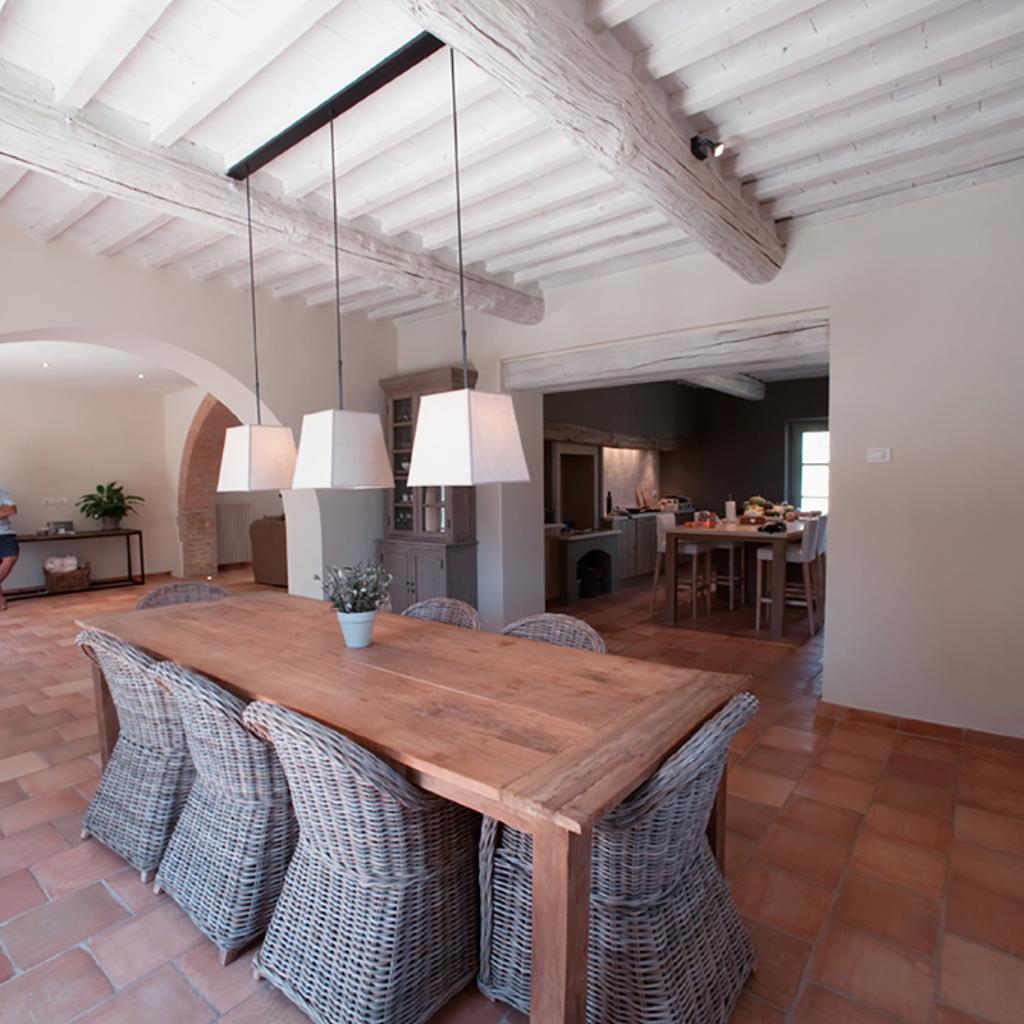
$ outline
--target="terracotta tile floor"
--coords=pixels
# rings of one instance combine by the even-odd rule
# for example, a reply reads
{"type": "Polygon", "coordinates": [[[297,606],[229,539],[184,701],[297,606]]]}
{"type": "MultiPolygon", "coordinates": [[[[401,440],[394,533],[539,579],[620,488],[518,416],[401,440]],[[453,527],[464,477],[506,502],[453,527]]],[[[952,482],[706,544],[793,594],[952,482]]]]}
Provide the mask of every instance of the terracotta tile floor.
{"type": "MultiPolygon", "coordinates": [[[[668,628],[647,612],[646,586],[581,603],[578,611],[603,633],[612,652],[681,666],[750,674],[762,710],[737,739],[730,761],[727,873],[760,955],[760,966],[732,1019],[735,1024],[883,1024],[1019,1024],[1024,1003],[1024,748],[1009,751],[911,734],[869,719],[854,720],[819,702],[821,641],[774,643],[752,638],[742,609],[730,636],[728,612],[714,612],[714,633],[668,628]]],[[[211,946],[167,897],[156,897],[123,862],[95,842],[79,843],[80,817],[100,773],[88,665],[74,646],[74,618],[87,610],[131,608],[141,589],[14,603],[0,618],[0,1024],[105,1024],[303,1021],[305,1017],[267,985],[252,983],[247,956],[222,969],[211,946]]],[[[444,1009],[435,1024],[498,1024],[524,1019],[470,990],[444,1009]]],[[[224,577],[234,591],[253,587],[241,572],[224,577]]]]}

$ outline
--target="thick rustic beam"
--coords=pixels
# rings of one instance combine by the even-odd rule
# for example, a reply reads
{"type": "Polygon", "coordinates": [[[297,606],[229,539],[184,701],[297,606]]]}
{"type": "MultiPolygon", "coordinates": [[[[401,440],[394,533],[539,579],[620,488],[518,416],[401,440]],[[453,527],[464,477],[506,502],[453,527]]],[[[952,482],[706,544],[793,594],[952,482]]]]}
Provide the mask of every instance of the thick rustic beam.
{"type": "MultiPolygon", "coordinates": [[[[154,213],[185,218],[237,236],[246,233],[245,194],[240,185],[150,143],[126,141],[94,126],[84,119],[67,119],[56,109],[9,91],[0,83],[0,158],[71,184],[149,207],[154,213]]],[[[346,225],[339,225],[339,243],[343,268],[366,275],[391,288],[418,292],[446,302],[458,298],[458,270],[434,256],[410,250],[346,225]]],[[[264,244],[293,249],[323,263],[333,262],[333,235],[330,221],[302,204],[256,192],[252,196],[254,236],[264,244]]],[[[544,299],[474,272],[466,274],[466,303],[477,310],[521,323],[538,323],[544,313],[544,299]]]]}
{"type": "Polygon", "coordinates": [[[689,442],[682,437],[668,438],[624,434],[620,432],[549,420],[544,420],[544,440],[550,441],[608,447],[670,451],[677,450],[689,442]]]}
{"type": "Polygon", "coordinates": [[[450,44],[530,105],[615,178],[655,204],[673,222],[751,283],[765,283],[778,274],[785,252],[772,227],[719,177],[718,169],[691,156],[688,142],[663,107],[651,98],[640,78],[608,53],[592,30],[559,4],[511,0],[498,4],[485,0],[400,0],[399,5],[424,27],[450,44]]]}
{"type": "Polygon", "coordinates": [[[41,217],[29,226],[29,233],[38,240],[44,242],[54,241],[95,209],[103,202],[105,197],[89,192],[81,193],[77,192],[72,194],[70,204],[50,207],[41,217]]]}
{"type": "Polygon", "coordinates": [[[744,374],[710,374],[702,375],[696,374],[685,378],[685,382],[700,387],[718,391],[731,396],[747,400],[758,401],[763,400],[765,396],[765,386],[762,381],[744,374]]]}
{"type": "Polygon", "coordinates": [[[640,337],[596,345],[503,360],[502,368],[503,390],[575,390],[617,384],[698,378],[710,375],[822,365],[828,363],[829,321],[818,316],[797,320],[774,320],[755,325],[695,329],[640,337]]]}

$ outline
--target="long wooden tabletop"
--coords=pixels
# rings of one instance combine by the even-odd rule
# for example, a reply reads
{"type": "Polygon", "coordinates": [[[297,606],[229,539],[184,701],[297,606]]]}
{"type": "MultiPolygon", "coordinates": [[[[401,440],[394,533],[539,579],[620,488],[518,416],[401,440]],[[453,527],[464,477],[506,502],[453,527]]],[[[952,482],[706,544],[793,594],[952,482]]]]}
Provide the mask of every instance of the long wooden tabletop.
{"type": "Polygon", "coordinates": [[[675,748],[744,684],[747,678],[567,649],[482,631],[473,631],[387,614],[378,616],[372,646],[361,651],[346,648],[332,609],[322,602],[271,591],[221,600],[84,619],[79,625],[105,630],[161,658],[173,660],[211,677],[242,697],[279,703],[323,722],[410,770],[421,786],[521,826],[536,818],[577,833],[588,829],[647,777],[675,748]]]}

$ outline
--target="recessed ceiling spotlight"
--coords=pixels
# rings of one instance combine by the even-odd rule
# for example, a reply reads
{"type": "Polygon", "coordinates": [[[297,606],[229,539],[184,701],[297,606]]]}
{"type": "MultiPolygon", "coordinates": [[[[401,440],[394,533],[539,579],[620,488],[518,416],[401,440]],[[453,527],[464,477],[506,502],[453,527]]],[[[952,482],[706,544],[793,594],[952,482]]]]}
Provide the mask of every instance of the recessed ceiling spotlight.
{"type": "Polygon", "coordinates": [[[694,157],[701,161],[705,160],[710,156],[717,158],[721,157],[725,148],[724,143],[699,135],[694,135],[690,141],[691,151],[694,157]]]}
{"type": "Polygon", "coordinates": [[[140,373],[137,375],[138,379],[142,380],[146,378],[144,373],[140,373]]]}
{"type": "Polygon", "coordinates": [[[49,363],[45,361],[41,363],[42,368],[49,368],[50,364],[49,363]]]}

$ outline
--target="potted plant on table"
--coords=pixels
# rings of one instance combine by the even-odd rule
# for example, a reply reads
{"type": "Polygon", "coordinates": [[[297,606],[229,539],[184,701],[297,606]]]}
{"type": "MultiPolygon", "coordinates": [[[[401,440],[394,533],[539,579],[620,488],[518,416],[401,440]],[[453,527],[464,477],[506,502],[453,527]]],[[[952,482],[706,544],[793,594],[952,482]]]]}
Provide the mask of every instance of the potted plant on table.
{"type": "Polygon", "coordinates": [[[115,530],[120,528],[121,521],[127,514],[136,512],[136,506],[144,503],[144,498],[136,495],[126,495],[123,487],[115,482],[105,484],[98,484],[94,492],[81,496],[77,503],[78,509],[86,518],[100,520],[102,529],[115,530]]]}
{"type": "Polygon", "coordinates": [[[389,603],[389,591],[393,576],[382,565],[360,564],[348,567],[326,566],[323,579],[319,577],[325,598],[335,607],[346,645],[351,648],[364,648],[371,643],[373,626],[378,610],[389,603]]]}

